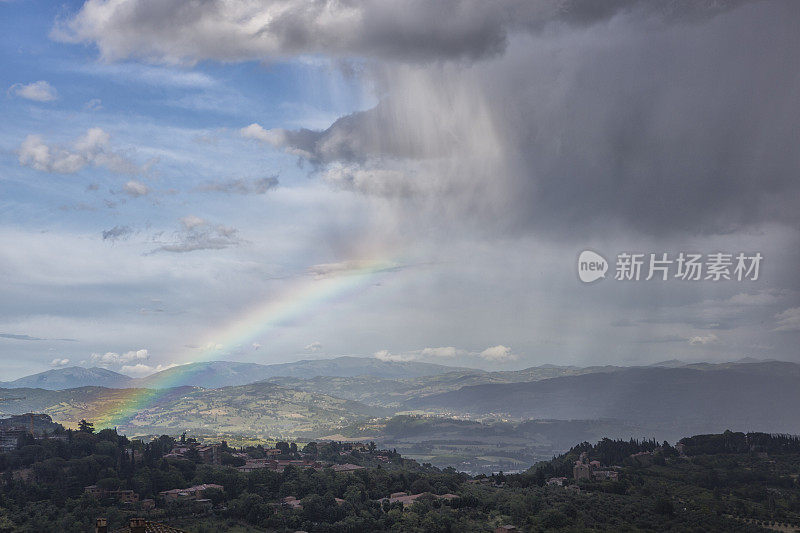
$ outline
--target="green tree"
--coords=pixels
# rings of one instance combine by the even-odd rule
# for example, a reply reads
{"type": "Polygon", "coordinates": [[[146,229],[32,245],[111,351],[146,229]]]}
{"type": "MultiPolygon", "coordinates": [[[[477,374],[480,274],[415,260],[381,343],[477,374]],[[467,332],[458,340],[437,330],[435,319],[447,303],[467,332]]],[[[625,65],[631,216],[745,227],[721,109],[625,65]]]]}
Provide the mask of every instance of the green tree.
{"type": "Polygon", "coordinates": [[[672,515],[674,512],[674,506],[668,498],[662,497],[656,500],[654,508],[655,512],[662,515],[672,515]]]}
{"type": "Polygon", "coordinates": [[[303,453],[308,454],[314,456],[316,456],[318,452],[317,447],[317,443],[315,442],[310,442],[306,444],[302,450],[303,453]]]}
{"type": "Polygon", "coordinates": [[[94,425],[84,419],[81,419],[78,425],[78,428],[80,432],[92,434],[94,433],[94,425]]]}

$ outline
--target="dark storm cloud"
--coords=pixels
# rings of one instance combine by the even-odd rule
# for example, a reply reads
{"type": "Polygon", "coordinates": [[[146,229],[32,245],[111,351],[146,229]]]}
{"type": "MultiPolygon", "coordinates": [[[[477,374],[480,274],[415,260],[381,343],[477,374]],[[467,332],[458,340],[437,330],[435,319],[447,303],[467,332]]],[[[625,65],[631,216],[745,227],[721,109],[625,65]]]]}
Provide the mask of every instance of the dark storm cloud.
{"type": "Polygon", "coordinates": [[[385,69],[383,80],[388,94],[376,108],[341,118],[325,131],[269,131],[263,139],[304,157],[335,182],[371,194],[404,197],[411,193],[428,194],[445,193],[454,213],[460,209],[483,224],[560,233],[588,233],[594,228],[624,227],[651,234],[684,233],[727,233],[768,222],[799,223],[800,153],[794,145],[800,136],[800,79],[795,68],[800,58],[800,35],[794,25],[800,17],[800,4],[785,2],[750,5],[701,23],[675,24],[654,29],[635,13],[589,29],[563,30],[543,38],[522,38],[511,44],[504,57],[460,68],[385,69]],[[493,141],[499,148],[487,149],[493,141]]]}
{"type": "Polygon", "coordinates": [[[136,56],[170,62],[212,59],[227,61],[284,57],[300,54],[319,54],[342,57],[361,57],[408,61],[434,61],[442,59],[476,59],[500,53],[505,49],[510,35],[516,32],[540,30],[550,24],[587,25],[608,19],[619,13],[636,13],[666,20],[707,17],[743,3],[737,0],[721,0],[656,2],[641,0],[542,0],[534,2],[527,0],[408,0],[401,2],[393,0],[288,0],[265,2],[206,0],[202,1],[184,0],[165,2],[158,0],[135,0],[124,3],[88,0],[77,14],[54,31],[55,37],[75,42],[88,41],[95,42],[106,59],[136,56]]]}
{"type": "MultiPolygon", "coordinates": [[[[586,232],[598,227],[625,226],[647,233],[725,233],[766,222],[796,223],[799,159],[792,140],[799,136],[797,63],[800,35],[794,28],[800,8],[793,2],[593,0],[508,1],[464,0],[380,0],[247,2],[134,0],[123,4],[90,0],[54,35],[73,40],[95,42],[106,59],[135,56],[168,62],[265,59],[306,54],[365,59],[385,98],[373,109],[342,117],[326,130],[266,130],[255,124],[242,133],[280,147],[312,163],[323,178],[339,187],[384,197],[425,198],[414,210],[435,209],[436,218],[476,224],[488,231],[586,232]]],[[[249,184],[237,180],[204,185],[199,189],[248,194],[249,184]]]]}

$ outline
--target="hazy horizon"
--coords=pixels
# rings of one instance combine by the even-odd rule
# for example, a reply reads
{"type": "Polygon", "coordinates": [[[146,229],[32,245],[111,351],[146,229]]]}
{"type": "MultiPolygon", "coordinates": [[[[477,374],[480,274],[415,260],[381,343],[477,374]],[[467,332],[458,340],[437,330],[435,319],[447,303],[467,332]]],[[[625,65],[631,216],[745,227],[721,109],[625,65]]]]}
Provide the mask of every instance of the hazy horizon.
{"type": "MultiPolygon", "coordinates": [[[[673,363],[683,365],[712,364],[741,363],[766,363],[771,362],[792,363],[794,362],[778,359],[762,359],[754,357],[745,357],[735,360],[720,360],[716,361],[700,360],[689,361],[674,359],[627,365],[617,365],[610,363],[601,363],[583,366],[577,365],[561,365],[546,362],[532,365],[520,365],[502,370],[495,370],[490,367],[471,366],[444,362],[433,362],[412,360],[408,361],[387,361],[391,362],[428,363],[444,367],[461,368],[491,372],[498,371],[516,371],[544,367],[573,367],[578,368],[612,366],[617,366],[625,368],[640,367],[652,367],[664,363],[673,363]]],[[[155,371],[151,374],[141,375],[133,375],[120,371],[112,370],[102,366],[88,366],[74,365],[57,368],[52,368],[39,372],[10,377],[0,383],[9,383],[19,379],[46,372],[62,370],[68,370],[73,368],[111,370],[111,371],[133,379],[144,379],[169,369],[192,364],[228,363],[243,364],[254,363],[250,361],[217,360],[191,362],[155,371]]],[[[310,357],[301,359],[266,364],[265,366],[297,363],[311,361],[318,361],[333,360],[346,357],[361,358],[372,358],[354,355],[332,355],[315,358],[310,357]]]]}

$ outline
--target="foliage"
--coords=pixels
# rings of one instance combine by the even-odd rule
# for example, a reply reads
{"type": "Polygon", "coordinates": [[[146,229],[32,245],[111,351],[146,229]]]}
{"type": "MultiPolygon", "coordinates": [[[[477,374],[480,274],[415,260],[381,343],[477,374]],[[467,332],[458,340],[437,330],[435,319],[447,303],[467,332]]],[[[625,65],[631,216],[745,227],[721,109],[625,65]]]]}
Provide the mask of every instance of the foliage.
{"type": "MultiPolygon", "coordinates": [[[[177,443],[167,435],[146,442],[131,440],[111,429],[97,432],[66,431],[63,438],[23,438],[16,450],[0,455],[0,531],[89,531],[96,516],[106,516],[114,528],[134,514],[178,525],[190,531],[228,531],[425,532],[487,531],[504,524],[514,524],[522,531],[763,531],[763,521],[800,526],[800,450],[796,439],[778,435],[729,433],[691,437],[682,441],[684,456],[666,442],[604,439],[595,444],[581,443],[565,454],[537,464],[521,474],[502,474],[473,478],[452,469],[441,470],[410,461],[371,445],[360,451],[350,451],[346,444],[333,442],[309,444],[301,449],[321,460],[358,463],[368,467],[351,473],[338,473],[330,468],[317,469],[286,466],[282,472],[264,469],[243,473],[230,466],[205,464],[200,460],[166,456],[177,443]],[[157,498],[159,491],[205,483],[222,485],[223,489],[208,489],[204,495],[211,503],[210,509],[192,501],[162,502],[152,512],[120,504],[109,497],[96,498],[84,493],[84,486],[95,485],[104,490],[131,489],[144,498],[157,498]],[[571,467],[581,455],[618,471],[619,481],[579,481],[580,490],[545,484],[549,476],[571,477],[571,467]],[[421,495],[408,507],[384,499],[396,491],[421,495]],[[301,503],[296,509],[281,502],[290,495],[301,503]],[[647,462],[632,459],[630,455],[645,452],[647,462]],[[389,462],[378,461],[376,455],[391,458],[389,462]],[[439,498],[450,493],[457,497],[439,498]]],[[[296,443],[284,442],[279,447],[290,456],[300,455],[296,443]]],[[[235,450],[223,445],[222,462],[240,459],[235,450]]],[[[254,457],[264,456],[264,448],[254,447],[238,451],[254,457]]]]}

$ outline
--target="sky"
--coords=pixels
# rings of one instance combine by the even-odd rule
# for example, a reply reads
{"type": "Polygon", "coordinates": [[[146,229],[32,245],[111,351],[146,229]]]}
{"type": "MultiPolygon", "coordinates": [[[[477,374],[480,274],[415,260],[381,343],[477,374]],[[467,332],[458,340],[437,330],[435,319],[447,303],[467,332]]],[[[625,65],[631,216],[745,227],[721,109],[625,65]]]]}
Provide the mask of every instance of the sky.
{"type": "Polygon", "coordinates": [[[747,357],[800,361],[800,252],[800,99],[798,4],[790,1],[669,2],[561,0],[318,1],[120,0],[74,2],[0,1],[0,307],[0,381],[65,366],[100,366],[138,377],[185,362],[220,360],[272,363],[345,355],[510,370],[538,365],[649,364],[664,360],[727,361],[747,357]],[[577,258],[588,249],[607,261],[605,278],[582,282],[577,258]],[[705,270],[697,281],[676,276],[680,252],[701,254],[705,270]],[[642,279],[616,279],[621,254],[644,254],[642,279]],[[706,279],[712,254],[731,254],[730,279],[706,279]],[[734,268],[739,253],[747,260],[760,253],[759,271],[738,280],[734,268]],[[646,279],[651,255],[669,260],[667,279],[646,279]]]}

